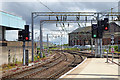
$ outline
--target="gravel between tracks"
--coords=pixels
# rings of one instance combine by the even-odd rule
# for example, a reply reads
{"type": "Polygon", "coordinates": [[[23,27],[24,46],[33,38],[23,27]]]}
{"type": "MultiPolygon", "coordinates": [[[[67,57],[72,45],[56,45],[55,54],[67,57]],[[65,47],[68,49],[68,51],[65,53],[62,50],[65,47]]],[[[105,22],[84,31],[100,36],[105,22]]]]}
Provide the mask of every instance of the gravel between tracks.
{"type": "Polygon", "coordinates": [[[23,73],[21,73],[17,75],[11,75],[10,79],[11,78],[50,78],[48,77],[52,78],[50,77],[55,78],[57,78],[74,67],[81,62],[82,62],[83,59],[82,58],[80,55],[73,54],[65,52],[56,52],[58,53],[62,55],[62,56],[54,61],[49,63],[50,64],[45,64],[36,68],[37,67],[31,68],[31,70],[26,71],[23,73]]]}
{"type": "Polygon", "coordinates": [[[48,77],[54,74],[58,76],[51,77],[53,78],[57,78],[66,72],[73,68],[72,66],[77,63],[80,63],[81,61],[81,57],[78,55],[66,53],[61,53],[64,54],[65,54],[67,59],[67,61],[63,61],[55,66],[50,68],[43,72],[31,77],[32,78],[50,78],[48,77]],[[63,73],[59,72],[61,73],[58,72],[63,69],[64,68],[66,68],[61,72],[63,73]]]}

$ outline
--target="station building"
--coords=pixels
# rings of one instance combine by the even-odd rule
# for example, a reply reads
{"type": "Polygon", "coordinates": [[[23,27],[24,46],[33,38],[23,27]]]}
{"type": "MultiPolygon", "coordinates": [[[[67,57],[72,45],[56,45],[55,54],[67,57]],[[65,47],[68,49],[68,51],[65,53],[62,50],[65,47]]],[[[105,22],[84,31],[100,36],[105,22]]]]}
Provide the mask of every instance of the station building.
{"type": "MultiPolygon", "coordinates": [[[[67,35],[69,35],[69,37],[68,41],[69,39],[68,43],[69,41],[69,46],[80,45],[91,45],[91,37],[92,39],[91,34],[91,26],[86,26],[88,27],[82,27],[78,28],[67,35]]],[[[102,44],[105,45],[110,45],[111,43],[111,34],[114,34],[114,43],[115,45],[120,44],[120,26],[114,22],[111,22],[109,26],[109,30],[108,31],[104,31],[103,35],[102,44]]],[[[95,39],[93,39],[93,43],[95,46],[95,39]]]]}
{"type": "Polygon", "coordinates": [[[2,11],[0,11],[0,42],[3,43],[6,41],[6,35],[7,37],[6,32],[8,30],[19,30],[24,29],[24,25],[26,25],[26,21],[22,19],[22,17],[14,15],[13,14],[2,11]]]}

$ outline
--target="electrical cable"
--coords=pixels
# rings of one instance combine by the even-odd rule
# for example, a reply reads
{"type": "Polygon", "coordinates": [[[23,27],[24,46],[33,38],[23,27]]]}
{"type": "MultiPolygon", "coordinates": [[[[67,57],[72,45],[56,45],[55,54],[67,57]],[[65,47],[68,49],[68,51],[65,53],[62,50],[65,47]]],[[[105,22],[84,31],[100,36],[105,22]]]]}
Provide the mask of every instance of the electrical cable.
{"type": "Polygon", "coordinates": [[[53,12],[50,8],[39,0],[37,0],[37,1],[48,9],[52,12],[53,12]]]}

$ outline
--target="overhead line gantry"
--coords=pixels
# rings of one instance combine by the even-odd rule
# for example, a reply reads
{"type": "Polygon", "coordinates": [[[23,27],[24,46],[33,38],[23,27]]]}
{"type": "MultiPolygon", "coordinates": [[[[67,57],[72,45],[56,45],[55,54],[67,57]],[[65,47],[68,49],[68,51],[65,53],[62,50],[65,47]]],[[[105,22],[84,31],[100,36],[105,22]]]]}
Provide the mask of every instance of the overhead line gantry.
{"type": "Polygon", "coordinates": [[[120,21],[119,18],[120,20],[120,12],[112,12],[112,15],[111,12],[32,12],[31,18],[32,18],[31,26],[32,34],[32,62],[34,59],[34,54],[33,56],[34,52],[34,33],[33,35],[34,31],[34,19],[39,16],[40,17],[47,17],[45,18],[47,19],[43,20],[40,18],[40,49],[42,49],[42,30],[41,26],[42,28],[42,23],[44,22],[51,23],[49,22],[58,23],[83,23],[81,22],[85,23],[89,23],[87,22],[91,23],[89,22],[93,19],[91,18],[95,19],[93,21],[97,22],[99,20],[97,19],[99,14],[99,18],[105,17],[109,17],[109,19],[111,15],[111,17],[115,17],[119,19],[115,21],[120,21]],[[74,21],[73,19],[74,17],[74,21]]]}

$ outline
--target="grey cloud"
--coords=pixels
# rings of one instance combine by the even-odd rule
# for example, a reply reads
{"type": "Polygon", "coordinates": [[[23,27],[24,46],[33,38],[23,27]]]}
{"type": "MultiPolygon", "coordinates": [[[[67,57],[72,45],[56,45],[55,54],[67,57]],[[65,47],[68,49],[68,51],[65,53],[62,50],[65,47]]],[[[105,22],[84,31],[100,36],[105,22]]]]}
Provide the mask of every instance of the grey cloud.
{"type": "MultiPolygon", "coordinates": [[[[56,12],[63,11],[78,11],[76,10],[80,9],[81,11],[86,9],[90,10],[93,9],[97,11],[101,11],[112,8],[112,7],[117,6],[117,3],[113,3],[113,2],[108,3],[104,2],[105,3],[99,2],[50,2],[46,3],[46,4],[49,8],[55,12],[58,11],[56,12]],[[72,7],[73,7],[73,9],[69,9],[72,7]],[[75,8],[79,8],[77,9],[75,8]]],[[[11,13],[15,13],[14,14],[24,17],[22,18],[27,21],[27,24],[31,24],[31,12],[39,11],[42,12],[46,11],[48,12],[49,10],[41,4],[36,2],[28,2],[30,3],[26,2],[18,2],[20,3],[14,2],[5,2],[4,4],[3,2],[2,9],[3,10],[11,13]]],[[[46,19],[42,17],[43,18],[40,18],[36,19],[36,24],[39,24],[39,19],[46,19]]]]}
{"type": "MultiPolygon", "coordinates": [[[[83,11],[83,10],[85,11],[86,9],[89,10],[102,11],[107,10],[118,5],[118,3],[114,2],[106,2],[108,3],[104,2],[45,2],[47,3],[43,3],[45,4],[52,10],[55,12],[66,11],[83,11]]],[[[16,2],[5,2],[3,3],[2,4],[2,10],[7,12],[16,14],[17,15],[22,16],[25,21],[26,19],[27,24],[31,24],[31,12],[39,11],[42,12],[46,12],[44,11],[49,12],[47,11],[51,12],[48,9],[41,4],[37,2],[18,2],[20,3],[16,2]]],[[[39,17],[35,19],[35,29],[39,29],[40,22],[41,18],[43,21],[45,18],[46,17],[42,18],[44,17],[39,17]]],[[[49,24],[44,24],[44,27],[50,29],[57,29],[55,25],[56,24],[52,24],[53,23],[49,24]]],[[[115,8],[114,11],[118,9],[116,8],[115,8]]],[[[75,26],[77,26],[76,23],[75,26]]]]}

